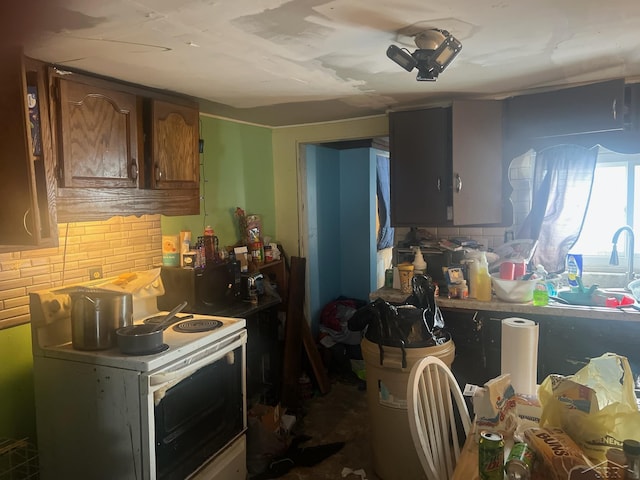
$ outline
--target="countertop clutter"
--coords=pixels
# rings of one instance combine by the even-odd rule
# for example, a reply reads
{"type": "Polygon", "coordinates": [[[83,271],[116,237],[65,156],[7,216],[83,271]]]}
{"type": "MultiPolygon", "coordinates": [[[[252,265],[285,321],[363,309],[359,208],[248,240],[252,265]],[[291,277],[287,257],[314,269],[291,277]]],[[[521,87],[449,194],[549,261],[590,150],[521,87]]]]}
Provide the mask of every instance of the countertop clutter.
{"type": "MultiPolygon", "coordinates": [[[[450,299],[440,295],[435,301],[439,307],[467,310],[501,312],[519,314],[589,318],[607,320],[626,320],[640,322],[640,312],[627,309],[623,310],[609,307],[596,307],[556,304],[551,303],[545,307],[535,306],[530,302],[526,303],[515,303],[503,302],[494,296],[490,302],[479,301],[473,298],[463,299],[450,299]]],[[[370,300],[381,298],[392,303],[403,303],[408,296],[398,289],[383,287],[370,293],[370,300]]]]}

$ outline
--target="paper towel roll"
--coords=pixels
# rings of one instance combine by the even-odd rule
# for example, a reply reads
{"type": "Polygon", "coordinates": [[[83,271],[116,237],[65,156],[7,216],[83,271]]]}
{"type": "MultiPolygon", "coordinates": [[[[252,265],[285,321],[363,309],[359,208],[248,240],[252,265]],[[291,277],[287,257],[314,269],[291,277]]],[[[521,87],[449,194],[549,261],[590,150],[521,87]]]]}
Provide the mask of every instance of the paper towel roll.
{"type": "Polygon", "coordinates": [[[534,395],[537,391],[538,338],[539,332],[538,324],[531,320],[513,317],[502,320],[501,335],[501,374],[510,373],[512,385],[516,393],[534,395]]]}

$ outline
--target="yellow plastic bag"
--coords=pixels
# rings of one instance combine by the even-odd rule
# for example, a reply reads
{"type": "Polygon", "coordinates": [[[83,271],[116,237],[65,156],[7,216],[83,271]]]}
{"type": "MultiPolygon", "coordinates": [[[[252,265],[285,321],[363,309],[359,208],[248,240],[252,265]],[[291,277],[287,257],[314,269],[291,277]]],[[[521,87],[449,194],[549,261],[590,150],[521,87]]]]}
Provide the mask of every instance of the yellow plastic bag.
{"type": "Polygon", "coordinates": [[[549,375],[539,387],[538,394],[542,409],[540,425],[561,428],[580,446],[585,454],[594,462],[601,462],[607,459],[607,453],[610,448],[621,449],[624,439],[640,440],[640,416],[634,392],[634,380],[627,358],[613,353],[606,353],[600,357],[594,358],[573,376],[549,375]]]}

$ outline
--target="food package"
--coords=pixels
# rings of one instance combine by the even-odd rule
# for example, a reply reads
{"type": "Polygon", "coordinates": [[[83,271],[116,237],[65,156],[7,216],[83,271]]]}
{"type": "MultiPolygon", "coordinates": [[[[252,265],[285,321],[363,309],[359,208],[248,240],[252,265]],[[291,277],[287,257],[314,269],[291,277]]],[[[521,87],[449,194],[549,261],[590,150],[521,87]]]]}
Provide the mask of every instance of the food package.
{"type": "Polygon", "coordinates": [[[116,277],[110,278],[95,284],[95,287],[126,293],[130,293],[136,298],[156,297],[165,293],[163,284],[160,276],[161,268],[154,268],[149,270],[136,272],[122,273],[116,277]]]}
{"type": "Polygon", "coordinates": [[[605,462],[609,450],[622,448],[623,441],[628,438],[640,440],[640,415],[635,398],[633,376],[627,358],[613,353],[607,353],[592,360],[573,376],[550,375],[544,380],[539,389],[538,394],[542,409],[541,426],[562,428],[580,447],[593,462],[605,462]]]}
{"type": "Polygon", "coordinates": [[[476,418],[477,431],[487,431],[498,432],[505,436],[512,436],[518,422],[516,406],[516,398],[514,390],[511,384],[510,374],[505,374],[486,382],[482,388],[476,387],[472,389],[469,385],[464,389],[467,395],[471,392],[474,411],[476,418]]]}
{"type": "MultiPolygon", "coordinates": [[[[594,468],[578,445],[561,428],[550,428],[534,427],[525,430],[525,440],[535,453],[537,461],[535,468],[541,473],[540,478],[552,480],[567,480],[594,468]]],[[[587,476],[577,476],[583,479],[592,478],[587,476]]]]}
{"type": "Polygon", "coordinates": [[[248,215],[246,218],[246,234],[247,244],[252,244],[257,242],[261,242],[262,234],[262,226],[260,216],[255,214],[253,215],[248,215]]]}

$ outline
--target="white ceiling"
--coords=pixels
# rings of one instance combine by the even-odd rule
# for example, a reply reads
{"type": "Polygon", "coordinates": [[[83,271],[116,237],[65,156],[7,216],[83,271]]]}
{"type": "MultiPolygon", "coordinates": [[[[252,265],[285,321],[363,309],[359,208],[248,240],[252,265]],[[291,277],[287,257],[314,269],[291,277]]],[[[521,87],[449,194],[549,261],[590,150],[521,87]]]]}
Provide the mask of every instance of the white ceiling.
{"type": "Polygon", "coordinates": [[[364,116],[410,105],[427,104],[454,97],[501,97],[519,91],[623,77],[633,80],[640,72],[640,0],[290,0],[84,0],[25,0],[16,3],[21,6],[17,15],[24,15],[26,4],[38,8],[20,23],[3,14],[5,33],[29,31],[25,47],[26,55],[71,68],[84,70],[203,99],[201,110],[260,124],[277,126],[364,116]],[[463,45],[461,53],[435,82],[416,82],[415,72],[408,73],[384,55],[390,43],[415,50],[412,38],[401,33],[420,27],[436,27],[450,31],[463,45]]]}

